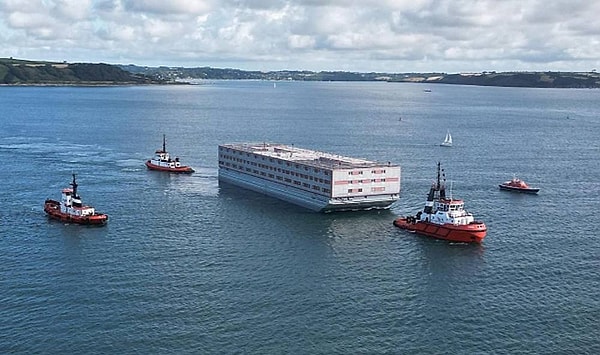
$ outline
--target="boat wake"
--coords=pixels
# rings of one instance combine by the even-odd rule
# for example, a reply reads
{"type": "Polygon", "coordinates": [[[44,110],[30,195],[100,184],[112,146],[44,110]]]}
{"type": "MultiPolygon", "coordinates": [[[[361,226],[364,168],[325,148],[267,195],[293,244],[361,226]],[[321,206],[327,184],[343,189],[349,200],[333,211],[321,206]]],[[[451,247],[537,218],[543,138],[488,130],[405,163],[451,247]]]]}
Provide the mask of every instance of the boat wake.
{"type": "Polygon", "coordinates": [[[111,150],[96,145],[82,144],[77,144],[70,142],[60,140],[52,141],[50,139],[38,137],[10,137],[3,140],[3,144],[0,144],[0,150],[4,150],[9,151],[20,156],[31,157],[45,161],[51,161],[55,163],[57,159],[61,162],[71,164],[75,164],[92,165],[114,161],[114,158],[111,150]]]}
{"type": "Polygon", "coordinates": [[[146,169],[138,168],[122,168],[121,171],[124,172],[138,172],[146,169]]]}

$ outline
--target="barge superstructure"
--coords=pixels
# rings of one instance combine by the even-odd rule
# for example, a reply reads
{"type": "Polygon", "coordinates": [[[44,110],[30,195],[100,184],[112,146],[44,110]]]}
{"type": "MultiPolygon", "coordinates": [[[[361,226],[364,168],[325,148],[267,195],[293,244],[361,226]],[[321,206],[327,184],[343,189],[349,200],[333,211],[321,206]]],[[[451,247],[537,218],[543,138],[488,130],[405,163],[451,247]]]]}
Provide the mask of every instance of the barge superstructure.
{"type": "Polygon", "coordinates": [[[389,208],[392,203],[399,199],[401,169],[399,165],[353,158],[276,143],[236,143],[218,145],[219,180],[252,190],[320,212],[380,209],[389,208]]]}

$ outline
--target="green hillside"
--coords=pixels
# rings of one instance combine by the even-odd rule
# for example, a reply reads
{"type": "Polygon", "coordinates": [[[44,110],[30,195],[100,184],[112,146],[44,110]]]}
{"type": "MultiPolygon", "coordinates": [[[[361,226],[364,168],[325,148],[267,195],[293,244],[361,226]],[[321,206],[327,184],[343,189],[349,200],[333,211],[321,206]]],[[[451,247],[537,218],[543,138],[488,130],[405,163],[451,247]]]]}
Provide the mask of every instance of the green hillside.
{"type": "Polygon", "coordinates": [[[484,73],[468,74],[457,74],[445,75],[434,82],[449,84],[476,85],[481,86],[525,87],[550,88],[600,88],[600,74],[593,72],[584,73],[566,72],[505,72],[503,73],[489,72],[484,73]]]}
{"type": "Polygon", "coordinates": [[[153,80],[141,74],[135,74],[124,70],[117,66],[105,64],[43,62],[45,61],[30,61],[7,58],[0,58],[0,84],[11,85],[104,85],[147,84],[160,83],[159,81],[153,80]]]}

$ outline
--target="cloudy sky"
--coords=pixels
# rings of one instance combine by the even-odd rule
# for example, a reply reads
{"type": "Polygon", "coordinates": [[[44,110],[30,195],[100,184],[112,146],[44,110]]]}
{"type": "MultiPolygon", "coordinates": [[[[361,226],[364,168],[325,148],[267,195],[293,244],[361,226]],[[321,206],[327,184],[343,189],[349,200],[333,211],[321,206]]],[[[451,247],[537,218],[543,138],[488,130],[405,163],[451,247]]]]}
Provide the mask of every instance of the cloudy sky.
{"type": "Polygon", "coordinates": [[[336,70],[370,72],[425,72],[429,71],[460,72],[530,70],[589,71],[600,68],[600,1],[596,0],[0,0],[0,57],[11,57],[23,59],[146,65],[227,67],[248,70],[336,70]]]}

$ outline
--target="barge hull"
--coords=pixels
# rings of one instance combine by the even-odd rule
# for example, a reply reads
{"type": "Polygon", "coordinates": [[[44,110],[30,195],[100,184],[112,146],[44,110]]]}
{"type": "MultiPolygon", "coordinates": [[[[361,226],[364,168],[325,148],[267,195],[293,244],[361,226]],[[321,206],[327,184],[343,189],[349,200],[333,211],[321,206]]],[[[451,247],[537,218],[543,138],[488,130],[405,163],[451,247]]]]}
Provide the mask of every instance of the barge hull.
{"type": "Polygon", "coordinates": [[[273,197],[318,212],[355,211],[377,209],[387,209],[398,199],[390,197],[388,200],[373,200],[365,199],[365,201],[347,201],[332,199],[315,193],[311,194],[305,191],[257,177],[239,173],[231,170],[219,169],[219,180],[234,185],[273,197]]]}

